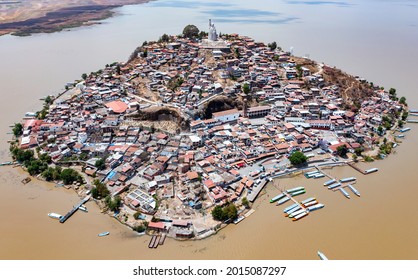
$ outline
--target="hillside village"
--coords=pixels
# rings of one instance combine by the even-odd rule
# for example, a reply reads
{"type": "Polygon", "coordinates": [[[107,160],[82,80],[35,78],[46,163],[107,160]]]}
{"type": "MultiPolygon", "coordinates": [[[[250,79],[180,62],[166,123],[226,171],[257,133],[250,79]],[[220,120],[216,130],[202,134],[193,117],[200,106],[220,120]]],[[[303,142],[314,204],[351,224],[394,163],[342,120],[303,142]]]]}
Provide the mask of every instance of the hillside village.
{"type": "Polygon", "coordinates": [[[95,178],[105,184],[112,197],[120,196],[122,204],[117,212],[120,220],[132,227],[142,223],[142,219],[135,219],[134,214],[140,212],[151,230],[169,231],[172,236],[179,238],[203,237],[216,231],[221,222],[212,219],[211,212],[214,207],[233,203],[237,208],[237,216],[247,210],[248,205],[243,202],[259,184],[276,174],[293,168],[287,157],[295,151],[302,151],[312,161],[337,160],[338,147],[345,146],[352,155],[378,149],[384,135],[399,124],[404,107],[394,95],[360,78],[344,74],[350,83],[330,83],[327,77],[335,74],[336,69],[304,58],[298,58],[272,44],[265,44],[237,34],[223,34],[214,40],[169,36],[164,41],[145,43],[127,64],[115,63],[89,75],[51,103],[44,117],[27,115],[23,123],[23,134],[19,139],[19,149],[38,149],[38,153],[51,156],[52,165],[72,166],[81,172],[87,183],[80,193],[91,192],[95,178]],[[210,103],[227,98],[240,106],[234,107],[227,104],[220,110],[208,111],[210,103]],[[361,86],[365,94],[361,99],[349,95],[351,88],[361,86]],[[104,160],[104,165],[97,166],[98,160],[104,160]],[[144,115],[153,115],[152,119],[144,119],[144,115]],[[211,118],[205,117],[209,111],[211,118]]]}

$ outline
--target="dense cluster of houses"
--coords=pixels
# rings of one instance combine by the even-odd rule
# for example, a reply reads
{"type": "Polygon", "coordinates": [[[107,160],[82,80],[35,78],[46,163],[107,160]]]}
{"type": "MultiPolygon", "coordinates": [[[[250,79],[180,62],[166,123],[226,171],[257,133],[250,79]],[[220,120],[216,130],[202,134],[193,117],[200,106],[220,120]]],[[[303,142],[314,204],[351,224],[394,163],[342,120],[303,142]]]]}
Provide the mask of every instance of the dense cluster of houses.
{"type": "MultiPolygon", "coordinates": [[[[125,206],[137,211],[153,214],[178,226],[178,236],[192,236],[191,222],[181,222],[212,206],[239,201],[254,188],[260,176],[268,176],[265,170],[257,169],[250,174],[242,173],[243,168],[257,164],[261,159],[280,158],[297,150],[307,152],[317,148],[333,153],[341,144],[353,149],[373,144],[373,133],[382,122],[382,115],[403,109],[396,101],[392,101],[384,91],[376,91],[375,96],[363,102],[356,112],[347,110],[337,85],[327,84],[322,75],[323,67],[317,64],[315,69],[298,65],[290,54],[257,42],[250,38],[233,34],[229,35],[224,47],[215,49],[204,47],[194,40],[173,37],[169,44],[148,44],[133,63],[126,65],[115,64],[89,76],[85,81],[76,86],[77,94],[67,99],[57,99],[51,106],[45,119],[29,118],[24,121],[24,132],[20,144],[21,148],[31,148],[40,147],[40,153],[49,153],[54,163],[71,160],[76,164],[82,162],[87,175],[101,178],[113,195],[121,195],[125,206]],[[149,106],[160,106],[165,104],[176,107],[191,119],[190,131],[177,134],[137,126],[128,120],[130,113],[149,106]],[[244,99],[256,99],[261,105],[228,110],[214,113],[211,119],[195,119],[194,110],[218,95],[244,99]],[[169,201],[173,209],[157,209],[156,199],[169,201]],[[145,100],[143,91],[158,97],[161,102],[145,100]],[[105,170],[98,170],[94,163],[101,158],[105,160],[105,170]],[[243,93],[244,83],[250,87],[250,93],[243,93]],[[140,91],[137,85],[143,83],[140,91]]],[[[161,224],[152,225],[158,228],[161,224]]]]}

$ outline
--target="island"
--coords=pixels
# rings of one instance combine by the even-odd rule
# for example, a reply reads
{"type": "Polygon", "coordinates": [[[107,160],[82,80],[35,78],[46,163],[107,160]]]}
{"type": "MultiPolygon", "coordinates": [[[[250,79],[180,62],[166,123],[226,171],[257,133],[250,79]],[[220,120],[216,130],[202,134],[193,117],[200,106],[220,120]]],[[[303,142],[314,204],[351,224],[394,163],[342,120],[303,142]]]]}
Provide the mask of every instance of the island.
{"type": "MultiPolygon", "coordinates": [[[[15,162],[23,167],[31,175],[73,189],[82,197],[91,196],[103,211],[136,231],[154,234],[150,247],[155,247],[165,236],[180,239],[201,239],[213,234],[226,225],[239,222],[254,212],[252,205],[266,184],[278,177],[302,170],[319,162],[324,165],[347,164],[384,158],[400,143],[401,131],[408,131],[403,126],[408,115],[406,99],[397,97],[396,89],[387,90],[360,77],[350,75],[336,68],[285,52],[274,42],[266,44],[238,34],[218,34],[213,22],[209,21],[208,32],[201,31],[194,25],[185,26],[182,35],[175,36],[164,34],[156,41],[144,43],[133,51],[126,63],[114,62],[95,72],[83,74],[81,79],[66,86],[68,90],[57,96],[46,96],[42,110],[26,114],[22,122],[16,123],[13,129],[15,138],[11,143],[10,150],[15,162]]],[[[300,187],[288,192],[301,192],[300,187]]]]}
{"type": "Polygon", "coordinates": [[[149,2],[149,0],[73,0],[71,1],[31,0],[25,1],[0,1],[0,35],[10,34],[18,36],[27,36],[36,33],[50,33],[60,31],[64,29],[72,28],[87,25],[97,24],[99,20],[108,18],[114,15],[113,9],[126,5],[139,4],[149,2]]]}

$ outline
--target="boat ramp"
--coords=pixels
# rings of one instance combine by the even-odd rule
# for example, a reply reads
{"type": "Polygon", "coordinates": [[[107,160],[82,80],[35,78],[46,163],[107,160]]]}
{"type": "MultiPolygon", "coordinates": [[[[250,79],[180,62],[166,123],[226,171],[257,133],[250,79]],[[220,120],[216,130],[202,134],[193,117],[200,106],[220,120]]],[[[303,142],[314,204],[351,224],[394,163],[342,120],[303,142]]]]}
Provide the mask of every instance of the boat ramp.
{"type": "Polygon", "coordinates": [[[88,201],[91,197],[91,195],[88,195],[83,199],[75,206],[64,216],[59,220],[61,224],[62,223],[63,223],[73,215],[79,208],[81,206],[88,201]]]}
{"type": "Polygon", "coordinates": [[[163,235],[157,234],[159,235],[153,235],[149,243],[148,248],[152,249],[156,249],[159,245],[163,245],[165,241],[166,237],[166,234],[161,234],[163,235]]]}
{"type": "Polygon", "coordinates": [[[250,202],[254,202],[258,195],[265,186],[266,185],[268,181],[265,179],[264,179],[255,187],[254,187],[250,194],[247,197],[247,198],[250,202]]]}

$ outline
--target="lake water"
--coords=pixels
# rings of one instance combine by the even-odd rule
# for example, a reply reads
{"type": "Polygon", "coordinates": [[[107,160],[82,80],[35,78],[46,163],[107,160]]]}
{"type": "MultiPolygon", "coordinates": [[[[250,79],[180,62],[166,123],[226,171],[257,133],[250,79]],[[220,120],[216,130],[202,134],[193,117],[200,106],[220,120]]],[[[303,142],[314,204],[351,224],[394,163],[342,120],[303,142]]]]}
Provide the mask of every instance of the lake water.
{"type": "MultiPolygon", "coordinates": [[[[418,259],[418,213],[414,204],[418,196],[416,158],[418,136],[415,125],[411,124],[411,130],[393,155],[384,160],[361,167],[379,167],[379,172],[365,176],[348,167],[329,170],[336,178],[356,176],[359,180],[356,186],[361,193],[361,198],[353,196],[349,201],[339,193],[325,190],[322,184],[324,180],[307,180],[300,177],[280,180],[280,185],[287,187],[306,185],[307,193],[304,197],[313,196],[326,205],[324,209],[312,213],[306,218],[294,224],[282,215],[282,208],[268,203],[269,198],[278,192],[270,185],[255,204],[255,213],[237,225],[232,225],[206,240],[181,242],[170,240],[156,250],[148,250],[149,236],[139,236],[99,211],[92,202],[88,202],[89,213],[77,213],[63,225],[46,216],[50,212],[66,213],[79,199],[73,192],[34,180],[25,186],[19,182],[26,174],[10,167],[0,167],[1,212],[0,235],[0,259],[317,259],[316,251],[321,250],[331,259],[418,259]],[[107,238],[97,238],[97,232],[111,231],[107,238]]],[[[212,18],[219,32],[244,34],[265,42],[275,41],[286,50],[292,49],[296,55],[306,55],[315,60],[339,67],[349,73],[361,76],[386,88],[395,87],[399,96],[406,96],[411,108],[418,108],[416,69],[418,65],[418,1],[230,1],[163,1],[116,9],[118,15],[95,26],[84,27],[51,34],[39,34],[22,38],[10,36],[0,37],[0,91],[2,99],[0,103],[0,162],[9,160],[8,150],[9,126],[20,120],[25,112],[40,110],[41,102],[39,98],[62,91],[64,84],[115,61],[125,61],[133,50],[144,41],[154,40],[163,34],[180,34],[185,25],[193,24],[206,31],[208,19],[212,18]]]]}

